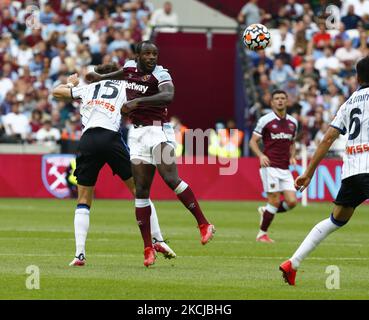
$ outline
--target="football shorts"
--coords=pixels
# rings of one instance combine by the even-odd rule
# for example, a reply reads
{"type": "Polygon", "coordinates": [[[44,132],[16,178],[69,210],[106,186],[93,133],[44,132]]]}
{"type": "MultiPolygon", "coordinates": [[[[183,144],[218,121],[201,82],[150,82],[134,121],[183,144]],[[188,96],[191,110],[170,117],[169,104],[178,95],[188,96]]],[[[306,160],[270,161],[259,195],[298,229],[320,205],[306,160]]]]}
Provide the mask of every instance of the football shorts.
{"type": "Polygon", "coordinates": [[[351,176],[342,180],[341,186],[338,193],[335,201],[333,202],[337,205],[355,208],[363,202],[369,198],[369,174],[356,174],[358,175],[351,176]]]}
{"type": "Polygon", "coordinates": [[[128,146],[124,141],[120,133],[102,128],[91,128],[85,131],[81,138],[78,149],[75,174],[79,185],[88,186],[95,186],[99,172],[106,162],[110,167],[114,175],[117,174],[123,181],[132,177],[131,165],[128,146]]]}
{"type": "Polygon", "coordinates": [[[287,191],[296,191],[294,184],[294,180],[291,172],[287,169],[283,169],[271,167],[264,167],[260,169],[260,174],[263,186],[265,192],[269,193],[287,191]]]}
{"type": "Polygon", "coordinates": [[[176,149],[175,135],[173,127],[170,123],[164,123],[163,126],[144,126],[136,127],[132,126],[129,131],[128,136],[128,145],[130,149],[130,158],[133,163],[137,163],[137,161],[142,161],[149,164],[156,165],[158,161],[154,156],[154,151],[157,146],[164,142],[166,142],[169,149],[176,149]]]}

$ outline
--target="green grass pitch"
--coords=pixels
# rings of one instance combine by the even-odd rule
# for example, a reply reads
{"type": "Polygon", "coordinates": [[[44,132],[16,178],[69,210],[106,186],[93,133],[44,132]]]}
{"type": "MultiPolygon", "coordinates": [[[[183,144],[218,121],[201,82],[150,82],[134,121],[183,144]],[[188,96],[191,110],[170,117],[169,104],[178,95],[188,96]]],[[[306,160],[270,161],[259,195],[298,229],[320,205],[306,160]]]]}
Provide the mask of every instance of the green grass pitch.
{"type": "Polygon", "coordinates": [[[276,240],[275,244],[255,243],[255,236],[258,228],[259,216],[256,210],[260,202],[201,202],[203,209],[217,230],[214,239],[206,246],[201,246],[198,230],[192,217],[179,202],[155,202],[162,230],[179,257],[173,260],[165,260],[160,254],[155,265],[148,269],[143,266],[143,244],[135,221],[132,201],[95,200],[91,213],[90,231],[87,243],[87,266],[80,268],[72,268],[68,266],[74,254],[74,240],[73,225],[75,201],[68,200],[0,199],[0,299],[226,299],[369,299],[369,275],[368,271],[369,253],[368,235],[369,229],[369,206],[360,207],[349,224],[330,236],[302,265],[297,276],[296,287],[290,287],[282,281],[278,266],[285,259],[291,255],[315,223],[329,216],[332,204],[312,204],[305,208],[299,206],[293,211],[278,215],[274,220],[270,233],[271,237],[276,240]],[[26,289],[26,267],[34,264],[40,269],[40,290],[30,290],[26,289]],[[340,271],[340,289],[327,290],[326,285],[328,265],[337,265],[340,271]]]}

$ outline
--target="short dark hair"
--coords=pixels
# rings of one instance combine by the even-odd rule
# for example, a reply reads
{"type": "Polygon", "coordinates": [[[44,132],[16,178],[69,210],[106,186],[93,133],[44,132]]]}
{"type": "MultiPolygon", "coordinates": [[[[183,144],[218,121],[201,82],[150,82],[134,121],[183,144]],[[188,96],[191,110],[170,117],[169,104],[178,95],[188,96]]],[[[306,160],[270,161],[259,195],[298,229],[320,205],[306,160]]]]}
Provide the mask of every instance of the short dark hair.
{"type": "Polygon", "coordinates": [[[359,82],[369,84],[369,56],[367,56],[359,60],[359,61],[356,66],[356,69],[359,82]]]}
{"type": "Polygon", "coordinates": [[[156,45],[153,41],[147,40],[146,41],[142,41],[137,44],[135,48],[135,52],[136,54],[140,54],[144,45],[152,45],[156,46],[156,45]]]}
{"type": "Polygon", "coordinates": [[[287,99],[288,95],[286,92],[286,91],[279,89],[277,89],[273,91],[271,95],[272,99],[273,99],[274,95],[280,94],[284,94],[286,97],[287,99]]]}
{"type": "Polygon", "coordinates": [[[99,74],[106,74],[117,71],[119,70],[119,66],[115,63],[108,63],[110,64],[105,64],[99,65],[94,68],[94,71],[99,74]]]}

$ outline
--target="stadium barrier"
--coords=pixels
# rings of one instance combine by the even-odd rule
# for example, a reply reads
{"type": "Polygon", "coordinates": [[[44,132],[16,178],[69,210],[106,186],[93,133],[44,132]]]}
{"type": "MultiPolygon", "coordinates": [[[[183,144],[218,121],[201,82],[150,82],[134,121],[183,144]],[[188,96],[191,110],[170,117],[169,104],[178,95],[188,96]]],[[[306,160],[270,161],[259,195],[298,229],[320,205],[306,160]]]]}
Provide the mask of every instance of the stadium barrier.
{"type": "MultiPolygon", "coordinates": [[[[66,181],[66,169],[74,155],[61,154],[39,155],[8,155],[0,154],[0,161],[0,182],[0,197],[65,198],[70,196],[66,181]]],[[[259,161],[255,158],[240,158],[237,164],[238,168],[235,175],[220,175],[221,169],[226,166],[218,161],[214,164],[207,158],[197,159],[191,164],[178,164],[180,177],[190,184],[199,199],[208,200],[262,200],[264,196],[259,175],[259,161]]],[[[307,191],[309,201],[331,201],[336,195],[339,189],[341,181],[341,161],[328,159],[319,166],[310,186],[307,191]]],[[[95,191],[95,198],[118,199],[132,199],[130,193],[117,176],[113,176],[109,167],[105,165],[99,176],[95,191]]],[[[156,174],[152,189],[151,199],[176,199],[175,195],[156,174]]],[[[302,171],[301,164],[291,168],[295,177],[302,171]]],[[[189,163],[188,159],[181,163],[189,163]]],[[[297,196],[301,198],[301,193],[297,196]]]]}

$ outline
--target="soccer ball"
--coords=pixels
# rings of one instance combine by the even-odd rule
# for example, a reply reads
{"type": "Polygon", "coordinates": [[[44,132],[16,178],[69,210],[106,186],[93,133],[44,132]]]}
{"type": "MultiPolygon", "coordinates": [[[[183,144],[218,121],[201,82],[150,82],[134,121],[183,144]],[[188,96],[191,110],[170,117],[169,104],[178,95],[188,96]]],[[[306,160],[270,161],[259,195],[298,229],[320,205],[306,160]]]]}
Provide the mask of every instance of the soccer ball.
{"type": "Polygon", "coordinates": [[[243,41],[246,47],[251,50],[260,50],[265,49],[268,45],[270,41],[271,36],[269,31],[267,27],[261,24],[252,24],[245,29],[243,35],[243,41]]]}

